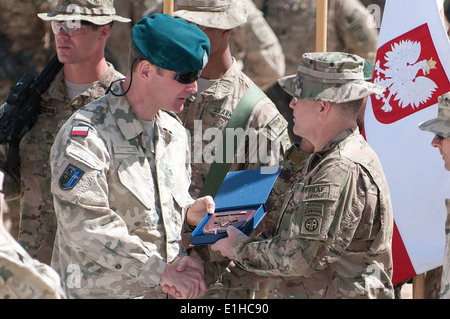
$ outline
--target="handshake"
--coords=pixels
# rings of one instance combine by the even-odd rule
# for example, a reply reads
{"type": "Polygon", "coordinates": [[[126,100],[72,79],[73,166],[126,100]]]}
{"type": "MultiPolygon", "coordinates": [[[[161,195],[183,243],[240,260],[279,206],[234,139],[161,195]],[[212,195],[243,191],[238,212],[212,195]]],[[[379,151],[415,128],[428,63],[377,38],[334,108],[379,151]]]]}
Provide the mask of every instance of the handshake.
{"type": "Polygon", "coordinates": [[[172,263],[167,265],[165,270],[160,280],[160,284],[164,293],[168,293],[173,296],[180,299],[191,299],[195,298],[203,293],[207,290],[207,285],[204,279],[204,268],[200,262],[190,257],[186,256],[176,258],[172,263]]]}
{"type": "MultiPolygon", "coordinates": [[[[186,256],[176,258],[172,263],[167,265],[165,270],[160,280],[160,284],[162,287],[164,293],[168,293],[176,298],[189,299],[195,298],[203,293],[207,290],[207,285],[204,276],[204,269],[202,263],[191,257],[186,256]]],[[[206,214],[210,214],[214,213],[215,205],[212,196],[203,196],[205,197],[198,198],[189,208],[186,215],[187,221],[190,225],[198,225],[206,214]]]]}

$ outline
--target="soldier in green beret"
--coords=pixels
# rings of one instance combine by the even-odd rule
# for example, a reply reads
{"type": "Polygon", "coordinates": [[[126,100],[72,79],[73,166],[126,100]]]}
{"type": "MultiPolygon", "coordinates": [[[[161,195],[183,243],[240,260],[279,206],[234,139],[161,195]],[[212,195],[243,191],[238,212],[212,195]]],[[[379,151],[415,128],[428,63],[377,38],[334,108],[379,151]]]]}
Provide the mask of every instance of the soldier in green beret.
{"type": "Polygon", "coordinates": [[[181,242],[181,230],[184,222],[195,225],[208,212],[214,212],[214,202],[210,196],[200,198],[195,201],[189,196],[190,174],[190,152],[186,131],[175,114],[181,111],[187,98],[197,91],[197,80],[208,60],[210,49],[208,37],[196,26],[166,14],[156,14],[139,21],[132,29],[129,59],[129,71],[126,78],[111,88],[108,94],[82,108],[68,120],[57,135],[51,154],[52,179],[51,184],[58,223],[52,266],[60,273],[68,298],[168,298],[167,293],[183,298],[193,298],[206,290],[202,265],[188,256],[181,242]],[[187,266],[183,272],[176,271],[178,266],[187,266]]]}
{"type": "Polygon", "coordinates": [[[365,80],[364,69],[365,61],[358,56],[339,52],[324,53],[304,53],[298,67],[297,74],[280,79],[279,83],[284,90],[293,97],[290,106],[293,110],[295,135],[303,137],[300,147],[292,146],[282,171],[266,204],[272,226],[257,238],[249,238],[235,228],[229,226],[228,237],[212,245],[212,250],[217,250],[254,274],[269,278],[269,298],[393,298],[391,241],[393,229],[393,219],[389,189],[379,159],[360,133],[357,124],[357,117],[363,98],[372,94],[380,94],[384,89],[365,80]],[[299,164],[291,165],[296,157],[299,164]],[[308,158],[305,154],[313,152],[308,158]]]}

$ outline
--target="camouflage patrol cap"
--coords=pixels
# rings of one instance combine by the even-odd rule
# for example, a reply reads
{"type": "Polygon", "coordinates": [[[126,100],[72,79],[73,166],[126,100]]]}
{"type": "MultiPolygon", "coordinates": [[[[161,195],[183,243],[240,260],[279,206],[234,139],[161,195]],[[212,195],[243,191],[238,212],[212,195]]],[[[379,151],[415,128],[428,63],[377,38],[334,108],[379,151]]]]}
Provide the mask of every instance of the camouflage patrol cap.
{"type": "Polygon", "coordinates": [[[238,26],[245,23],[247,21],[248,11],[246,6],[239,0],[179,0],[177,3],[177,10],[174,14],[174,16],[182,18],[189,22],[202,26],[207,27],[225,30],[236,28],[238,26]]]}
{"type": "Polygon", "coordinates": [[[438,97],[438,114],[437,118],[425,121],[419,124],[419,127],[421,130],[431,132],[435,134],[440,135],[446,138],[450,138],[450,92],[448,92],[438,97]]]}
{"type": "Polygon", "coordinates": [[[105,25],[114,21],[125,22],[129,22],[132,20],[116,15],[116,12],[113,0],[58,0],[58,2],[54,12],[46,13],[39,13],[38,17],[46,21],[86,21],[98,25],[105,25]]]}
{"type": "Polygon", "coordinates": [[[369,62],[356,55],[339,52],[315,52],[315,53],[304,53],[298,66],[296,75],[287,76],[278,80],[279,84],[288,94],[302,100],[312,100],[336,103],[342,103],[360,99],[372,94],[381,94],[384,88],[365,80],[372,77],[369,73],[374,69],[365,64],[369,62]]]}

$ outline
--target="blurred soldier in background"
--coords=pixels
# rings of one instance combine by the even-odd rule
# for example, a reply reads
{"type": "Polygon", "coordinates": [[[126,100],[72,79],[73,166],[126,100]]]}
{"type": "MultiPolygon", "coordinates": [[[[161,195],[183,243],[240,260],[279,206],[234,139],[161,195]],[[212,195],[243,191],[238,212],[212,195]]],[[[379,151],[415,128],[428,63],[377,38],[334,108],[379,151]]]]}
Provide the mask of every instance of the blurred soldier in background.
{"type": "Polygon", "coordinates": [[[243,72],[248,76],[264,91],[276,82],[278,78],[284,76],[285,72],[285,63],[283,51],[277,37],[264,18],[262,13],[255,5],[252,0],[241,0],[248,9],[248,17],[247,22],[235,28],[230,39],[230,47],[232,55],[236,58],[238,64],[243,72]]]}
{"type": "Polygon", "coordinates": [[[107,42],[105,56],[107,60],[113,64],[116,70],[123,74],[128,73],[128,63],[129,45],[131,38],[130,36],[133,26],[145,16],[147,16],[151,9],[158,5],[158,0],[119,0],[114,3],[117,15],[131,18],[131,23],[124,24],[120,23],[114,25],[114,32],[112,32],[110,37],[107,42]]]}
{"type": "MultiPolygon", "coordinates": [[[[316,0],[253,0],[258,8],[264,13],[264,17],[271,27],[280,41],[286,61],[286,74],[295,74],[298,62],[298,56],[306,52],[316,51],[316,0]]],[[[359,0],[328,0],[328,14],[327,51],[349,52],[360,56],[374,62],[377,48],[378,32],[373,23],[373,19],[369,12],[359,0]]],[[[288,106],[291,99],[276,83],[266,93],[275,103],[284,117],[288,120],[291,139],[299,141],[297,137],[292,133],[292,113],[288,106]]]]}

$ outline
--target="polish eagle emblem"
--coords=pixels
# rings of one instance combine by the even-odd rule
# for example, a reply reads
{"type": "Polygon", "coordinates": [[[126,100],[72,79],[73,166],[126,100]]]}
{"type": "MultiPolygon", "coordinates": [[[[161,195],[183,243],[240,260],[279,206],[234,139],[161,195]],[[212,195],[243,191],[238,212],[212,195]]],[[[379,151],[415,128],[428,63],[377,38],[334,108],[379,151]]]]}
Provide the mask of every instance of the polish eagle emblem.
{"type": "Polygon", "coordinates": [[[404,108],[410,106],[414,109],[429,100],[438,87],[434,81],[427,77],[433,69],[436,69],[436,62],[432,58],[419,60],[422,50],[420,41],[403,40],[397,43],[393,43],[390,50],[385,55],[385,62],[382,69],[380,65],[380,60],[377,60],[374,69],[374,83],[379,85],[385,88],[384,93],[375,97],[377,100],[382,99],[384,105],[380,108],[385,112],[390,112],[394,109],[391,105],[391,99],[396,100],[399,107],[404,108]],[[384,75],[382,79],[381,75],[384,75]]]}

